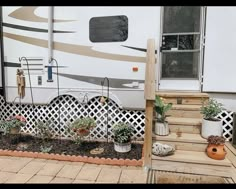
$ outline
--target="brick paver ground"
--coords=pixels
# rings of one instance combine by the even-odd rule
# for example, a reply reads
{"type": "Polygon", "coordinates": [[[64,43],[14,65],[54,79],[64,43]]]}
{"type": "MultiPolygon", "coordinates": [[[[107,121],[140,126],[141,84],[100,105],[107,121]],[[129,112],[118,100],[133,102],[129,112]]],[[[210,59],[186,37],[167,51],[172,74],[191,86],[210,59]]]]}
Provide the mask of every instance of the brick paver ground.
{"type": "Polygon", "coordinates": [[[122,166],[100,165],[83,163],[81,162],[71,162],[50,160],[27,158],[14,157],[6,156],[0,156],[0,183],[65,183],[73,183],[71,184],[87,183],[146,183],[147,174],[142,167],[122,166]]]}

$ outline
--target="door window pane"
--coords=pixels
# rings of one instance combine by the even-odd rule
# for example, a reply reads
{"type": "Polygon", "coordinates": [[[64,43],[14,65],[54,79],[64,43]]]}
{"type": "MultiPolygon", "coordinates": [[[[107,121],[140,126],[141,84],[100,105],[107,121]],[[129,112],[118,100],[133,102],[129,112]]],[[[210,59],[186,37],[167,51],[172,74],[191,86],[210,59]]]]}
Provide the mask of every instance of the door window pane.
{"type": "Polygon", "coordinates": [[[177,45],[178,37],[177,35],[169,35],[167,36],[163,36],[162,39],[162,50],[171,50],[173,48],[178,48],[178,43],[177,45]]]}
{"type": "Polygon", "coordinates": [[[162,66],[162,78],[198,78],[198,66],[199,56],[199,52],[184,52],[180,53],[176,52],[168,52],[164,53],[163,51],[162,56],[163,63],[162,66]]]}
{"type": "Polygon", "coordinates": [[[178,50],[188,50],[199,49],[200,47],[200,35],[179,35],[179,41],[178,50]]]}
{"type": "Polygon", "coordinates": [[[192,6],[176,6],[170,7],[166,6],[165,8],[164,6],[164,20],[163,33],[174,33],[195,32],[200,32],[200,7],[192,6]]]}
{"type": "Polygon", "coordinates": [[[198,49],[199,51],[200,45],[200,35],[198,34],[191,34],[187,35],[166,35],[162,37],[162,50],[171,50],[172,48],[176,48],[176,50],[193,50],[198,49]]]}

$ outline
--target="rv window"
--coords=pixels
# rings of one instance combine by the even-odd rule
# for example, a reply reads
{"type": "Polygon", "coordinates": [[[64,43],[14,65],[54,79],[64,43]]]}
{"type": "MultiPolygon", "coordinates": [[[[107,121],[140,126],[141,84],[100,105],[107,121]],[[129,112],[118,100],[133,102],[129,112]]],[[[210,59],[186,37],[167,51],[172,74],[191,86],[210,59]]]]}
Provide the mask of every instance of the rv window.
{"type": "Polygon", "coordinates": [[[89,26],[89,35],[90,41],[95,42],[121,42],[127,40],[128,36],[128,20],[127,16],[123,16],[119,15],[121,16],[116,16],[98,17],[94,17],[90,19],[89,26]]]}
{"type": "Polygon", "coordinates": [[[164,7],[164,20],[165,22],[163,28],[163,33],[169,33],[188,32],[200,32],[200,6],[175,6],[171,7],[168,6],[164,7]]]}

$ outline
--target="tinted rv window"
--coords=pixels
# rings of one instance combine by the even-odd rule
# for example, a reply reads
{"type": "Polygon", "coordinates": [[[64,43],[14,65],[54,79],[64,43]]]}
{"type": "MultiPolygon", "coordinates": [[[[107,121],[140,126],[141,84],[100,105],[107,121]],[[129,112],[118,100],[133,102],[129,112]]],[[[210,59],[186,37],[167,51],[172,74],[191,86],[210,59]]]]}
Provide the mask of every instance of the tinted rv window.
{"type": "Polygon", "coordinates": [[[95,42],[120,42],[125,41],[128,37],[128,18],[125,16],[109,16],[105,17],[94,17],[90,19],[89,26],[89,35],[90,41],[95,42]]]}

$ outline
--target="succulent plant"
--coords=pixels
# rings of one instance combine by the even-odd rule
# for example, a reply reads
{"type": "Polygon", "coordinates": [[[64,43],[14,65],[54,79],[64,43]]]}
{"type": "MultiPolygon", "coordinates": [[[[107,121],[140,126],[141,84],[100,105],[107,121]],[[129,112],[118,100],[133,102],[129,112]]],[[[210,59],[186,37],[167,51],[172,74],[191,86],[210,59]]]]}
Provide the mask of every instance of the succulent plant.
{"type": "Polygon", "coordinates": [[[225,143],[225,138],[221,136],[210,135],[207,139],[209,145],[210,144],[220,145],[225,143]]]}

